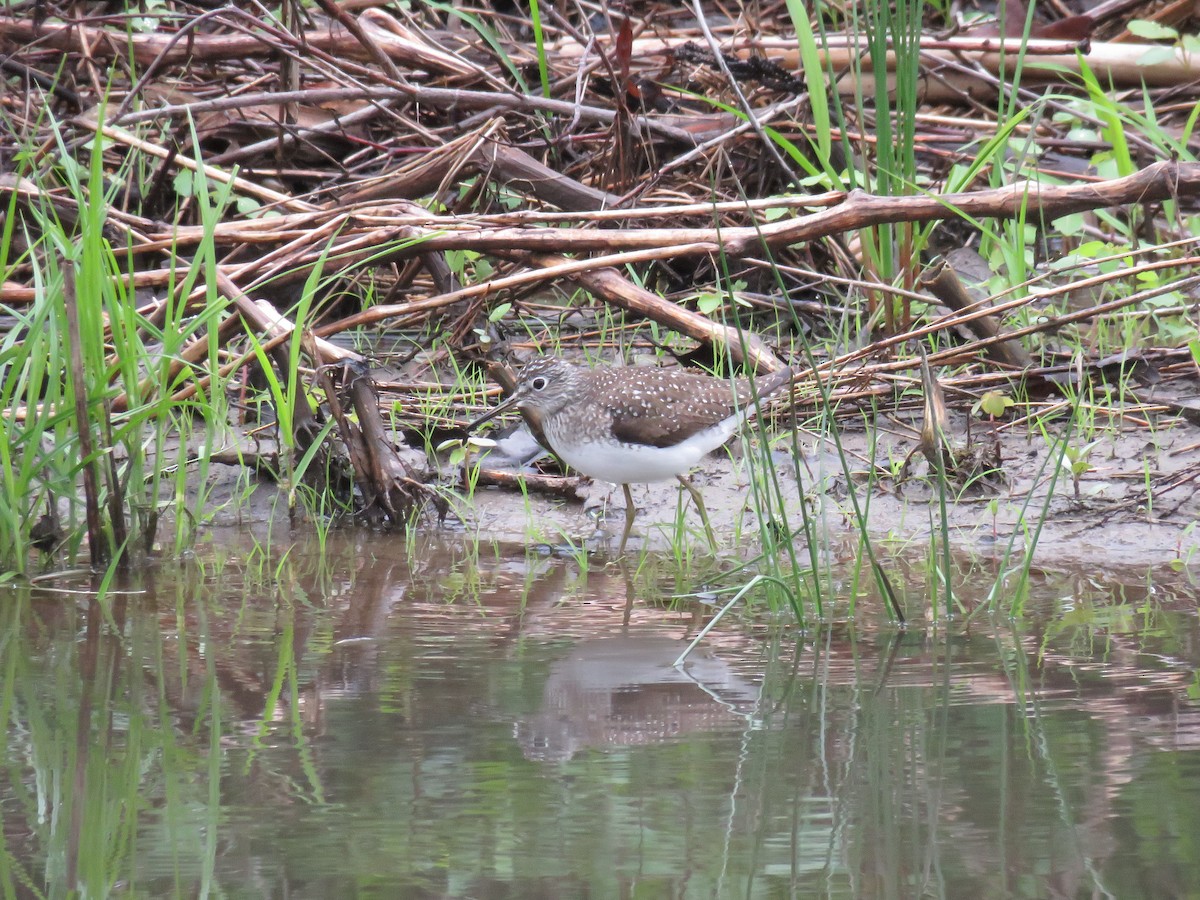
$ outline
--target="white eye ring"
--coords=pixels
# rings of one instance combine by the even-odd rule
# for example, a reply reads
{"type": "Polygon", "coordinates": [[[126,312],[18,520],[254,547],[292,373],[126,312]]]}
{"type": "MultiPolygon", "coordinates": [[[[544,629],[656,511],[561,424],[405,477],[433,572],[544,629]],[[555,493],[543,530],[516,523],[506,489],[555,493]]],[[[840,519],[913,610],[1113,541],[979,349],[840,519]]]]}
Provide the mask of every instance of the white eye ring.
{"type": "Polygon", "coordinates": [[[543,376],[537,376],[531,381],[531,385],[534,390],[541,391],[548,385],[548,379],[543,376]]]}

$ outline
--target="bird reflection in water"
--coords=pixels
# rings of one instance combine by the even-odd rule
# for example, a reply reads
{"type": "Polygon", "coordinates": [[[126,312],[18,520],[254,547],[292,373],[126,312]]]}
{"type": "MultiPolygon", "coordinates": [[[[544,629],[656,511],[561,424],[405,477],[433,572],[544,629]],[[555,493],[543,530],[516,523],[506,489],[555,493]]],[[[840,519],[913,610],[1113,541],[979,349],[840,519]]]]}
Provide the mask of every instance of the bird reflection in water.
{"type": "Polygon", "coordinates": [[[682,667],[672,665],[687,644],[667,637],[625,636],[585,640],[576,644],[568,656],[552,665],[538,712],[517,722],[515,734],[527,759],[545,762],[564,762],[588,747],[641,745],[676,740],[688,734],[743,728],[759,701],[760,687],[736,673],[728,663],[703,648],[693,652],[682,667]]]}

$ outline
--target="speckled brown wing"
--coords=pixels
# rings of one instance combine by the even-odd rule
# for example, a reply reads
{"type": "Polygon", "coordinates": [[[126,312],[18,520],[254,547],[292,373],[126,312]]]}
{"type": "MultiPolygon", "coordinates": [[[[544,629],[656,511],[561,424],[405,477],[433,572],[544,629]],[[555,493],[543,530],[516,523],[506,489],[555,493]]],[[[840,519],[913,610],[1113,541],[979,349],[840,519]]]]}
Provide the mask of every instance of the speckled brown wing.
{"type": "MultiPolygon", "coordinates": [[[[675,369],[646,369],[638,370],[638,377],[623,392],[613,386],[612,370],[595,370],[594,375],[601,393],[620,398],[606,404],[612,420],[612,433],[618,441],[641,443],[657,447],[671,447],[741,410],[745,410],[754,401],[750,383],[747,379],[735,379],[732,385],[726,380],[675,369]],[[671,417],[645,416],[646,397],[654,397],[672,409],[671,417]]],[[[756,380],[755,387],[762,401],[768,400],[790,385],[795,375],[791,369],[783,369],[756,380]]]]}
{"type": "Polygon", "coordinates": [[[597,394],[606,396],[605,407],[610,417],[613,436],[619,441],[659,447],[669,447],[679,443],[735,413],[736,409],[749,401],[748,385],[741,383],[737,384],[739,406],[735,406],[733,391],[728,381],[672,369],[637,369],[637,378],[630,380],[618,380],[611,377],[614,370],[594,370],[593,386],[597,394]],[[668,417],[648,414],[652,406],[662,406],[672,411],[668,417]]]}

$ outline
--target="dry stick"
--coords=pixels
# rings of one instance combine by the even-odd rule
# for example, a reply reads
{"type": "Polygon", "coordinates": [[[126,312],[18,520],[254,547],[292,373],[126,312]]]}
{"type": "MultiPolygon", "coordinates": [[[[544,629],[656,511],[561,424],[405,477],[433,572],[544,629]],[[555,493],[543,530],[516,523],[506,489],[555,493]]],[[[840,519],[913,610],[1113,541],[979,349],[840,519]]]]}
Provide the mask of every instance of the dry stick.
{"type": "MultiPolygon", "coordinates": [[[[124,58],[131,55],[138,66],[158,64],[182,65],[198,60],[207,61],[255,59],[277,53],[281,48],[279,43],[272,44],[257,34],[192,34],[187,41],[177,43],[174,36],[155,33],[129,34],[123,31],[76,24],[58,24],[26,18],[0,17],[0,38],[6,37],[17,44],[38,44],[67,52],[90,52],[100,58],[124,58]]],[[[391,56],[405,65],[455,75],[476,75],[476,67],[471,67],[443,52],[439,54],[428,46],[393,36],[383,43],[391,56]]],[[[310,47],[342,57],[362,58],[371,56],[357,40],[330,27],[306,30],[301,40],[289,35],[296,50],[301,52],[310,47]]],[[[286,34],[276,31],[272,35],[281,42],[286,34]]],[[[257,28],[264,29],[264,22],[252,19],[257,28]]]]}
{"type": "Polygon", "coordinates": [[[372,205],[385,204],[389,198],[407,198],[427,196],[439,192],[449,177],[462,171],[478,148],[479,142],[502,128],[503,120],[495,117],[476,128],[429,148],[420,157],[405,161],[393,169],[358,181],[344,188],[332,205],[344,211],[354,207],[368,208],[372,205]]]}
{"type": "MultiPolygon", "coordinates": [[[[971,311],[945,316],[910,331],[877,340],[862,348],[822,362],[817,367],[797,375],[797,380],[805,374],[848,380],[885,376],[914,368],[911,359],[899,359],[847,369],[853,362],[882,353],[892,347],[958,326],[968,326],[976,319],[1000,315],[1033,302],[1077,290],[1084,290],[1140,272],[1168,268],[1200,267],[1200,257],[1185,257],[1181,259],[1158,260],[1136,267],[1081,280],[1032,297],[1021,297],[993,305],[980,301],[971,311]]],[[[1187,278],[1100,305],[1049,319],[1023,328],[946,349],[930,356],[930,362],[945,363],[983,351],[997,344],[1093,318],[1168,292],[1190,286],[1194,279],[1187,278]]],[[[973,383],[1005,383],[1011,380],[1011,374],[1000,372],[973,376],[973,383]]],[[[1057,370],[1052,367],[1026,370],[1026,377],[1037,377],[1057,370]]],[[[860,393],[840,393],[834,399],[846,399],[881,392],[868,391],[860,393]]],[[[1191,238],[1173,242],[1172,246],[1200,240],[1191,238]]],[[[1130,254],[1114,254],[1115,258],[1130,254]]]]}
{"type": "Polygon", "coordinates": [[[412,68],[434,71],[441,70],[443,74],[461,77],[475,77],[497,89],[508,89],[503,81],[484,67],[434,42],[429,28],[410,28],[391,15],[378,9],[369,7],[360,14],[360,21],[364,27],[383,48],[393,48],[398,56],[407,53],[411,47],[416,54],[416,60],[408,64],[412,68]]]}
{"type": "MultiPolygon", "coordinates": [[[[573,212],[527,210],[471,216],[471,221],[487,225],[556,224],[567,221],[600,222],[651,219],[673,220],[693,216],[700,216],[710,221],[717,215],[740,213],[764,213],[777,209],[800,209],[809,210],[836,205],[845,199],[845,191],[829,191],[819,194],[789,194],[725,201],[712,201],[681,203],[658,202],[627,209],[609,209],[589,211],[584,214],[573,212]]],[[[768,221],[764,214],[760,221],[768,221]]]]}
{"type": "MultiPolygon", "coordinates": [[[[629,252],[576,260],[563,258],[559,263],[545,268],[494,279],[444,294],[402,304],[375,306],[316,329],[315,333],[323,337],[390,319],[404,317],[398,325],[406,324],[413,317],[453,305],[463,300],[526,287],[559,278],[573,278],[592,270],[653,261],[673,256],[678,248],[658,248],[651,250],[629,252]]],[[[707,252],[716,252],[717,248],[712,245],[704,245],[707,252]]]]}
{"type": "MultiPolygon", "coordinates": [[[[922,57],[950,62],[971,54],[989,73],[1012,72],[1016,56],[1025,56],[1023,80],[1026,84],[1061,80],[1063,72],[1078,75],[1081,71],[1079,42],[1041,39],[1017,40],[1010,38],[964,38],[938,39],[924,36],[919,45],[922,57]]],[[[1200,77],[1200,59],[1178,47],[1172,48],[1157,44],[1117,44],[1109,42],[1092,42],[1084,61],[1102,82],[1130,88],[1183,85],[1200,77]],[[1165,55],[1159,51],[1168,51],[1169,59],[1148,65],[1139,62],[1152,52],[1159,58],[1165,55]]],[[[725,53],[744,59],[752,55],[764,56],[787,69],[796,70],[801,64],[795,38],[771,38],[749,37],[727,40],[722,48],[725,53]]],[[[861,57],[864,66],[867,62],[863,42],[855,36],[829,35],[826,46],[818,49],[822,63],[836,71],[848,68],[853,59],[861,57]]],[[[645,38],[634,41],[631,55],[636,61],[661,58],[694,39],[688,36],[645,38]]],[[[572,59],[582,51],[582,46],[565,38],[560,46],[550,49],[560,59],[572,59]]],[[[836,86],[841,92],[854,91],[859,87],[851,80],[841,79],[836,86]]],[[[895,70],[895,55],[889,51],[886,66],[888,72],[895,70]]]]}
{"type": "Polygon", "coordinates": [[[580,500],[579,492],[580,478],[573,476],[543,475],[480,467],[475,480],[476,486],[497,486],[513,490],[529,490],[530,492],[562,497],[569,500],[580,500]]]}
{"type": "MultiPolygon", "coordinates": [[[[955,313],[978,309],[955,270],[942,260],[921,275],[917,283],[955,313]]],[[[1032,366],[1032,360],[1018,342],[1006,340],[992,346],[988,350],[990,356],[998,363],[1018,370],[1032,366]]],[[[972,334],[981,339],[1001,335],[1000,320],[989,312],[989,314],[972,319],[965,323],[972,334]]]]}
{"type": "MultiPolygon", "coordinates": [[[[658,295],[634,284],[610,267],[580,273],[574,279],[591,291],[600,295],[606,302],[667,325],[672,329],[701,341],[721,345],[737,363],[750,361],[757,371],[773,372],[783,368],[783,364],[776,358],[762,339],[754,334],[716,323],[707,317],[671,303],[658,295]]],[[[556,255],[535,255],[530,258],[534,264],[547,267],[565,264],[570,261],[556,255]]]]}
{"type": "MultiPolygon", "coordinates": [[[[337,211],[365,224],[396,225],[417,225],[449,231],[461,231],[486,227],[511,227],[559,224],[563,222],[604,222],[645,219],[673,220],[698,216],[709,222],[718,214],[761,213],[776,209],[809,210],[832,207],[845,201],[845,191],[831,191],[814,195],[783,195],[732,201],[652,205],[634,208],[554,212],[530,210],[497,213],[444,215],[431,212],[413,203],[395,204],[372,198],[336,203],[337,211]]],[[[271,219],[217,223],[221,243],[265,242],[274,228],[299,232],[312,227],[321,216],[328,216],[335,207],[331,205],[325,212],[285,213],[271,219]]],[[[194,244],[204,233],[201,226],[180,226],[176,232],[180,245],[194,244]]],[[[767,222],[764,214],[757,220],[767,222]]]]}
{"type": "Polygon", "coordinates": [[[143,88],[156,74],[159,67],[165,64],[167,52],[185,38],[189,47],[194,39],[194,33],[210,19],[219,17],[227,12],[236,15],[249,15],[238,10],[221,8],[208,11],[187,20],[179,30],[168,36],[160,51],[152,61],[147,65],[114,112],[114,118],[118,119],[127,112],[129,107],[141,93],[143,88]]]}
{"type": "MultiPolygon", "coordinates": [[[[926,35],[921,37],[918,48],[922,51],[943,50],[949,55],[980,54],[1011,57],[1020,54],[1031,57],[1058,56],[1075,53],[1081,48],[1078,40],[1030,39],[1023,41],[999,37],[964,37],[942,38],[926,35]]],[[[787,67],[798,68],[800,60],[795,39],[788,37],[767,37],[748,33],[726,40],[722,48],[724,53],[742,59],[755,55],[765,56],[787,67]]],[[[862,57],[865,63],[868,48],[863,38],[855,34],[829,33],[824,35],[819,49],[822,63],[837,69],[846,68],[854,58],[862,57]]],[[[674,54],[679,47],[697,41],[694,34],[665,36],[634,39],[631,49],[631,57],[636,60],[647,60],[674,54]]],[[[573,59],[582,53],[582,43],[565,36],[557,45],[548,50],[563,59],[573,59]]],[[[895,55],[889,52],[888,69],[895,70],[895,55]]]]}
{"type": "MultiPolygon", "coordinates": [[[[1165,284],[1090,308],[1081,310],[991,337],[970,342],[929,355],[930,364],[942,364],[966,356],[974,355],[994,345],[1044,331],[1087,320],[1122,307],[1136,304],[1168,292],[1185,289],[1200,284],[1200,274],[1165,284]]],[[[967,320],[989,315],[1030,302],[1027,297],[1004,305],[975,311],[965,316],[947,317],[940,322],[877,341],[865,348],[822,363],[816,369],[826,377],[841,378],[871,378],[911,369],[916,365],[912,359],[895,360],[867,365],[847,371],[844,366],[865,356],[877,353],[888,347],[927,335],[967,320]]],[[[1033,377],[1048,371],[1044,369],[1025,370],[1024,377],[1033,377]]],[[[996,372],[994,380],[1005,381],[1011,376],[996,372]]],[[[817,374],[810,370],[800,372],[796,379],[817,374]]]]}
{"type": "MultiPolygon", "coordinates": [[[[266,92],[160,107],[126,114],[112,120],[111,125],[125,125],[195,113],[217,111],[301,100],[315,104],[345,100],[359,99],[376,103],[399,100],[424,104],[443,109],[489,110],[493,109],[553,113],[565,116],[577,114],[582,121],[600,124],[612,124],[616,119],[615,111],[540,96],[434,87],[404,84],[395,86],[366,86],[305,90],[290,92],[266,92]]],[[[644,116],[638,116],[632,120],[648,134],[654,134],[687,146],[695,145],[697,139],[687,131],[644,116]]]]}
{"type": "MultiPolygon", "coordinates": [[[[753,200],[647,206],[626,210],[595,210],[583,212],[541,212],[532,210],[504,213],[447,216],[431,212],[412,203],[383,203],[378,200],[361,200],[349,205],[341,202],[329,207],[311,208],[307,211],[284,213],[276,217],[217,223],[213,228],[212,240],[221,245],[249,243],[279,243],[314,228],[330,216],[342,214],[365,227],[420,226],[448,233],[470,233],[486,227],[529,227],[567,222],[604,222],[652,218],[670,220],[702,215],[709,222],[716,214],[761,213],[774,209],[815,209],[835,206],[845,201],[846,192],[830,191],[819,195],[767,197],[753,200]]],[[[180,225],[168,233],[148,235],[147,243],[154,248],[195,246],[207,238],[209,233],[203,226],[180,225]]],[[[625,234],[607,228],[603,234],[625,234]]],[[[150,227],[157,223],[144,219],[150,227]]],[[[309,206],[300,200],[296,206],[309,206]]]]}
{"type": "Polygon", "coordinates": [[[694,14],[717,65],[727,81],[727,85],[737,99],[738,105],[757,136],[761,145],[774,159],[785,181],[794,183],[797,179],[795,173],[782,156],[776,143],[768,137],[762,124],[742,90],[740,85],[730,70],[724,54],[709,26],[700,0],[693,0],[694,14]]]}
{"type": "Polygon", "coordinates": [[[310,88],[291,91],[263,91],[160,106],[114,115],[108,119],[106,125],[124,126],[179,117],[198,118],[205,114],[265,106],[284,106],[288,104],[303,102],[313,106],[336,104],[352,100],[381,101],[408,99],[406,93],[395,88],[359,85],[333,88],[310,88]]]}
{"type": "Polygon", "coordinates": [[[616,207],[623,202],[623,198],[596,188],[589,187],[544,165],[525,152],[513,147],[489,141],[480,147],[475,156],[481,166],[490,166],[484,174],[500,176],[499,180],[508,185],[535,195],[541,200],[565,209],[590,211],[616,207]]]}
{"type": "MultiPolygon", "coordinates": [[[[221,184],[226,184],[243,194],[294,211],[307,211],[312,209],[312,205],[296,199],[289,195],[266,188],[246,178],[233,175],[222,169],[202,163],[183,155],[175,154],[173,161],[182,167],[194,172],[202,172],[206,178],[221,184]]],[[[159,159],[166,159],[172,155],[166,148],[142,139],[124,129],[108,125],[101,126],[92,116],[77,117],[77,123],[93,130],[97,130],[108,138],[159,159]]],[[[170,234],[163,234],[162,239],[170,239],[170,234]]]]}
{"type": "Polygon", "coordinates": [[[390,57],[381,49],[376,41],[368,37],[357,21],[338,5],[328,0],[316,0],[317,4],[332,20],[336,21],[344,27],[364,49],[369,57],[394,81],[403,81],[403,76],[390,57]]]}
{"type": "MultiPolygon", "coordinates": [[[[426,239],[418,245],[393,248],[379,259],[398,259],[433,250],[464,249],[493,252],[518,250],[587,252],[680,247],[675,256],[695,255],[700,245],[722,244],[725,253],[738,258],[761,246],[781,247],[884,223],[927,222],[959,216],[973,218],[1009,218],[1019,210],[1053,219],[1074,212],[1193,196],[1200,193],[1200,163],[1162,161],[1129,176],[1083,185],[1043,185],[1023,180],[1006,187],[973,192],[900,197],[885,197],[852,190],[837,207],[761,225],[731,227],[618,229],[483,227],[443,218],[427,228],[415,228],[409,233],[426,239]]],[[[378,218],[380,239],[399,232],[398,225],[412,223],[412,217],[378,218]]],[[[218,228],[213,238],[228,242],[230,233],[218,228]]],[[[177,233],[184,240],[189,229],[179,229],[177,233]]],[[[361,257],[378,252],[373,249],[362,252],[361,257]]]]}
{"type": "MultiPolygon", "coordinates": [[[[753,128],[762,140],[763,125],[783,111],[808,101],[806,94],[783,103],[774,104],[764,109],[750,112],[745,120],[708,140],[701,143],[659,167],[652,176],[636,186],[620,199],[620,205],[626,205],[649,190],[662,180],[665,176],[747,131],[753,128]]],[[[791,176],[791,170],[786,168],[783,170],[791,176]]]]}
{"type": "MultiPolygon", "coordinates": [[[[851,193],[842,207],[787,222],[774,223],[757,228],[709,229],[649,229],[638,232],[639,244],[648,237],[660,239],[664,232],[677,239],[681,235],[719,235],[726,239],[726,249],[736,254],[749,239],[763,237],[768,244],[793,242],[807,231],[811,235],[818,224],[832,218],[842,231],[856,226],[856,219],[874,216],[876,221],[926,220],[945,216],[947,206],[978,216],[1010,212],[1025,199],[1021,192],[1030,188],[1026,181],[1005,189],[929,198],[878,198],[859,192],[851,193]]],[[[1131,202],[1163,199],[1183,192],[1180,188],[1194,189],[1200,181],[1200,168],[1195,164],[1158,163],[1135,175],[1105,183],[1084,186],[1035,188],[1031,202],[1024,204],[1052,216],[1095,207],[1131,202]]],[[[235,179],[235,186],[252,188],[294,208],[309,206],[248,183],[243,179],[235,179]]],[[[560,243],[566,230],[558,229],[537,237],[537,244],[560,243]]],[[[166,151],[111,129],[104,129],[111,136],[145,146],[161,153],[166,151]]],[[[505,246],[521,245],[513,234],[522,234],[519,229],[499,229],[505,236],[505,246]]],[[[624,232],[606,231],[601,234],[605,246],[612,246],[612,238],[624,232]]],[[[628,308],[655,307],[636,297],[628,308]]],[[[695,250],[670,246],[675,255],[695,250]]],[[[431,238],[435,245],[424,250],[437,249],[438,235],[431,238]]],[[[581,232],[594,240],[597,234],[581,232]]],[[[712,324],[707,322],[710,340],[712,324]]],[[[445,236],[461,240],[461,235],[445,236]]],[[[211,170],[214,177],[221,173],[211,170]]]]}
{"type": "Polygon", "coordinates": [[[1129,176],[1085,185],[1041,185],[1027,179],[1002,188],[981,191],[898,198],[884,197],[853,190],[840,207],[766,225],[758,229],[737,229],[744,234],[729,240],[730,229],[725,229],[726,252],[740,256],[746,246],[757,243],[759,233],[769,246],[779,246],[882,223],[925,222],[958,216],[974,218],[1007,218],[1019,211],[1052,219],[1071,213],[1113,206],[1175,199],[1200,193],[1200,163],[1179,163],[1164,160],[1129,176]]]}

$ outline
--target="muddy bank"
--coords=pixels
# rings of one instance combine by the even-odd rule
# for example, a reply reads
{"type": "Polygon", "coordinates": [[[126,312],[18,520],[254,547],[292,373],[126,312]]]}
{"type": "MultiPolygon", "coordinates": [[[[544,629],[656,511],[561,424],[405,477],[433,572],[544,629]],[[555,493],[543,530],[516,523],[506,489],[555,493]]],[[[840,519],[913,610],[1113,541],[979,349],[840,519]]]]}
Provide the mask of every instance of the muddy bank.
{"type": "MultiPolygon", "coordinates": [[[[1071,438],[1079,478],[1072,478],[1071,458],[1064,458],[1055,480],[1055,461],[1061,450],[1029,430],[999,431],[985,441],[998,441],[1003,479],[990,478],[947,497],[946,514],[954,548],[985,557],[1001,557],[1012,542],[1019,551],[1039,529],[1034,562],[1041,567],[1084,566],[1119,568],[1191,563],[1200,544],[1196,526],[1200,508],[1194,482],[1200,470],[1200,428],[1180,417],[1153,429],[1134,427],[1071,438]]],[[[907,423],[880,418],[874,446],[875,479],[867,483],[871,436],[863,429],[844,432],[841,441],[853,475],[849,485],[832,441],[801,433],[801,465],[796,465],[789,436],[775,429],[771,444],[788,527],[800,534],[805,524],[799,506],[803,495],[820,541],[830,548],[844,547],[856,530],[852,485],[872,536],[890,551],[921,551],[941,528],[938,495],[922,461],[903,483],[893,477],[917,442],[907,423]]],[[[601,482],[573,479],[574,488],[554,495],[481,486],[471,495],[453,481],[449,467],[443,469],[444,495],[450,498],[443,524],[430,512],[419,526],[503,543],[586,547],[589,552],[615,552],[625,520],[621,489],[601,482]]],[[[710,456],[692,475],[703,494],[722,554],[747,557],[759,541],[752,468],[742,456],[747,445],[739,439],[710,456]]],[[[708,553],[701,521],[677,482],[633,486],[638,512],[629,549],[669,550],[682,527],[685,541],[696,553],[708,553]]],[[[240,510],[233,504],[215,518],[214,525],[282,520],[284,508],[275,487],[263,484],[240,510]]],[[[518,471],[558,471],[552,457],[518,471]]],[[[499,455],[484,460],[484,466],[500,468],[507,463],[499,455]]],[[[974,440],[983,441],[976,423],[974,440]]]]}
{"type": "MultiPolygon", "coordinates": [[[[1200,457],[1195,446],[1200,434],[1190,428],[1157,436],[1158,455],[1146,457],[1143,434],[1101,438],[1092,451],[1094,468],[1079,478],[1080,499],[1076,500],[1070,474],[1060,474],[1038,538],[1035,559],[1040,565],[1087,564],[1120,567],[1190,560],[1200,544],[1194,525],[1200,510],[1194,487],[1188,481],[1147,503],[1142,459],[1159,463],[1151,472],[1152,480],[1163,481],[1194,469],[1200,457]]],[[[1041,439],[1005,438],[1002,442],[1009,482],[994,489],[972,490],[945,505],[949,526],[956,548],[989,556],[1002,554],[1015,533],[1017,547],[1024,547],[1048,502],[1052,466],[1042,467],[1049,450],[1041,439]]],[[[575,504],[487,489],[475,493],[474,520],[466,526],[484,539],[561,542],[561,536],[599,548],[615,544],[624,522],[622,493],[604,484],[583,484],[578,488],[584,502],[575,504]]],[[[899,485],[885,479],[868,492],[863,484],[855,485],[871,532],[879,540],[920,549],[941,526],[937,495],[930,482],[916,478],[899,485]]],[[[802,492],[818,524],[832,540],[855,531],[855,519],[846,481],[836,457],[827,449],[810,453],[805,460],[812,477],[798,486],[790,460],[783,454],[778,476],[792,530],[804,527],[799,507],[802,492]]],[[[741,556],[757,534],[748,466],[715,454],[695,474],[694,483],[701,488],[723,551],[741,556]]],[[[670,547],[682,490],[674,483],[636,486],[633,495],[639,509],[633,533],[641,545],[660,550],[670,547]]],[[[691,541],[705,545],[699,519],[689,505],[683,520],[691,541]]],[[[867,441],[862,435],[844,438],[847,451],[859,458],[865,453],[867,441]]],[[[903,459],[912,442],[896,440],[894,451],[903,459]]]]}

